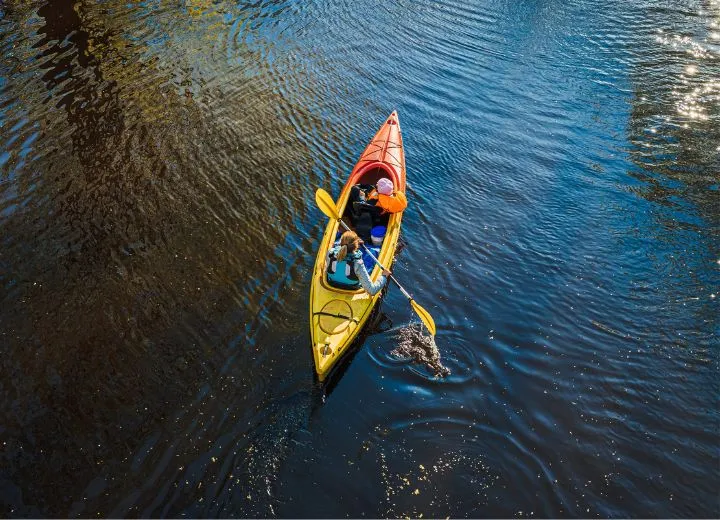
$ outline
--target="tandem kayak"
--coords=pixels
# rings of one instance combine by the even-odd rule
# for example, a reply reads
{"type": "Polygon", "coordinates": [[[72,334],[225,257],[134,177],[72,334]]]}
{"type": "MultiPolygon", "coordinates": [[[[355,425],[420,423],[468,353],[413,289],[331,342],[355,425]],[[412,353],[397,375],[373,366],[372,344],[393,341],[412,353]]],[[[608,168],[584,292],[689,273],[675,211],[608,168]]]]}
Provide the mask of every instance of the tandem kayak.
{"type": "MultiPolygon", "coordinates": [[[[310,326],[312,346],[316,372],[320,381],[324,380],[362,330],[384,291],[372,296],[362,289],[350,290],[333,287],[326,280],[325,265],[328,253],[343,230],[337,220],[331,219],[326,228],[317,255],[312,278],[310,296],[310,326]]],[[[337,210],[345,222],[351,223],[348,205],[352,186],[359,184],[376,184],[379,179],[385,177],[391,179],[396,190],[405,192],[406,176],[404,150],[397,112],[393,112],[384,122],[363,152],[353,169],[336,202],[337,210]]],[[[377,259],[390,270],[399,239],[402,213],[385,215],[385,236],[377,259]]],[[[383,270],[376,265],[370,273],[371,280],[375,282],[383,270]]]]}

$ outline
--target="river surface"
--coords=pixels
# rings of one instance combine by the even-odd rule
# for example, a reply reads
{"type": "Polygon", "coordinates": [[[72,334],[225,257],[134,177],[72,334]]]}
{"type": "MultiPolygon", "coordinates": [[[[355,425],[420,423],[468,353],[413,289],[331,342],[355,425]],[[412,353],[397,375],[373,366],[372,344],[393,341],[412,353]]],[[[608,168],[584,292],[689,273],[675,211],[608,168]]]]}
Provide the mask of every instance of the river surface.
{"type": "Polygon", "coordinates": [[[717,0],[256,1],[3,1],[0,9],[0,516],[305,517],[720,517],[720,4],[717,0]],[[394,108],[399,112],[406,147],[409,201],[395,273],[438,323],[437,344],[449,377],[392,354],[404,329],[416,319],[400,291],[391,287],[372,327],[323,399],[314,379],[307,315],[310,275],[326,221],[313,202],[318,186],[336,195],[368,140],[394,108]]]}

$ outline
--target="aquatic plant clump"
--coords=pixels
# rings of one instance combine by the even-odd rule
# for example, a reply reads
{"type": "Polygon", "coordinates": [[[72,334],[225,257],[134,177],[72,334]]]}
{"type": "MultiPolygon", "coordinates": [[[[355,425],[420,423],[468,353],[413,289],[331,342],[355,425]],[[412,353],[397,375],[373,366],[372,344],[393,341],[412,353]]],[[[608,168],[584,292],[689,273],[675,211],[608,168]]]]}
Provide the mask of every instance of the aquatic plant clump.
{"type": "Polygon", "coordinates": [[[398,346],[391,353],[393,356],[412,359],[416,363],[422,364],[432,371],[435,377],[444,377],[450,375],[451,371],[442,364],[440,354],[433,336],[426,334],[422,323],[413,323],[405,327],[400,328],[397,333],[398,346]]]}

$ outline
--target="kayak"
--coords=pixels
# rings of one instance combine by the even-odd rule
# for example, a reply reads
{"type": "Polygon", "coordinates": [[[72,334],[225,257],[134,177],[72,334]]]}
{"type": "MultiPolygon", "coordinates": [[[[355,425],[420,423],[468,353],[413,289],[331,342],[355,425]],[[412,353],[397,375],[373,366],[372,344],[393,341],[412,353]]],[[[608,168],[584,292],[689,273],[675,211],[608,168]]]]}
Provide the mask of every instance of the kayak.
{"type": "MultiPolygon", "coordinates": [[[[381,291],[372,297],[363,289],[349,290],[330,286],[325,271],[326,257],[343,230],[337,220],[330,219],[324,233],[318,252],[313,272],[310,294],[310,325],[312,348],[317,376],[322,383],[359,334],[385,291],[381,291]]],[[[345,222],[351,222],[348,204],[352,187],[357,184],[376,184],[379,179],[385,177],[391,179],[396,190],[405,191],[405,159],[400,126],[397,112],[393,112],[382,125],[365,149],[353,169],[336,202],[337,210],[345,222]]],[[[390,270],[399,239],[402,216],[401,212],[383,216],[388,221],[383,223],[387,228],[378,257],[379,262],[390,270]]],[[[376,265],[369,274],[374,283],[381,274],[382,269],[376,265]]]]}

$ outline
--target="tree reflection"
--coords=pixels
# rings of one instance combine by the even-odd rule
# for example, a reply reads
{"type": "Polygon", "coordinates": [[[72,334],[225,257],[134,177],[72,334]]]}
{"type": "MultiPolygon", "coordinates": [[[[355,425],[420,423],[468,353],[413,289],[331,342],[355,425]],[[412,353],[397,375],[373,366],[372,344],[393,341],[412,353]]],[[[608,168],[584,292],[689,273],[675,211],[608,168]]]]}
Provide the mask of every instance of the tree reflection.
{"type": "MultiPolygon", "coordinates": [[[[641,195],[660,204],[672,206],[677,196],[694,205],[700,217],[714,228],[720,224],[720,213],[718,209],[717,185],[720,178],[720,75],[720,53],[711,45],[702,42],[702,36],[708,37],[704,30],[693,36],[659,32],[652,47],[648,49],[642,61],[638,61],[632,75],[634,90],[629,128],[630,158],[638,168],[630,172],[648,185],[636,191],[641,195]]],[[[714,9],[720,15],[720,8],[708,4],[707,9],[714,9]]],[[[711,16],[705,20],[713,24],[711,16]]]]}
{"type": "MultiPolygon", "coordinates": [[[[706,42],[707,33],[694,23],[698,20],[685,14],[677,22],[678,29],[690,20],[694,32],[678,33],[658,32],[652,46],[645,50],[642,61],[637,61],[631,77],[634,91],[628,128],[629,158],[634,166],[629,173],[641,182],[632,191],[655,205],[650,218],[654,225],[649,229],[654,239],[668,246],[668,254],[663,258],[656,258],[657,271],[668,273],[664,281],[675,303],[676,295],[671,288],[689,277],[692,286],[702,290],[696,297],[698,312],[696,326],[709,333],[700,343],[707,344],[718,324],[718,316],[710,292],[718,283],[717,261],[720,257],[720,54],[714,46],[706,42]]],[[[700,17],[712,24],[713,18],[700,17]]],[[[719,9],[708,4],[707,9],[719,9]]]]}
{"type": "MultiPolygon", "coordinates": [[[[193,398],[201,385],[215,379],[228,358],[229,343],[256,333],[268,308],[284,300],[277,281],[300,276],[295,265],[304,258],[290,244],[310,249],[307,238],[294,238],[312,200],[313,157],[293,125],[276,117],[280,106],[289,102],[276,93],[262,54],[232,37],[232,49],[215,49],[229,41],[227,15],[249,16],[234,4],[191,2],[184,11],[165,3],[80,2],[53,0],[33,11],[30,5],[15,9],[13,30],[34,26],[36,34],[23,40],[15,51],[24,65],[0,95],[23,97],[32,117],[43,122],[44,131],[34,163],[18,169],[19,198],[28,202],[5,220],[3,261],[7,263],[10,281],[0,309],[0,330],[10,333],[2,366],[3,380],[12,382],[17,394],[2,404],[9,443],[9,478],[17,484],[31,483],[13,506],[36,504],[41,510],[24,510],[27,514],[65,516],[88,482],[98,475],[110,486],[111,474],[124,474],[144,439],[193,398]],[[23,446],[31,448],[32,458],[23,457],[23,446]]],[[[253,358],[239,358],[235,372],[241,379],[254,369],[253,358]]],[[[299,106],[296,113],[310,129],[320,124],[299,106]]]]}

